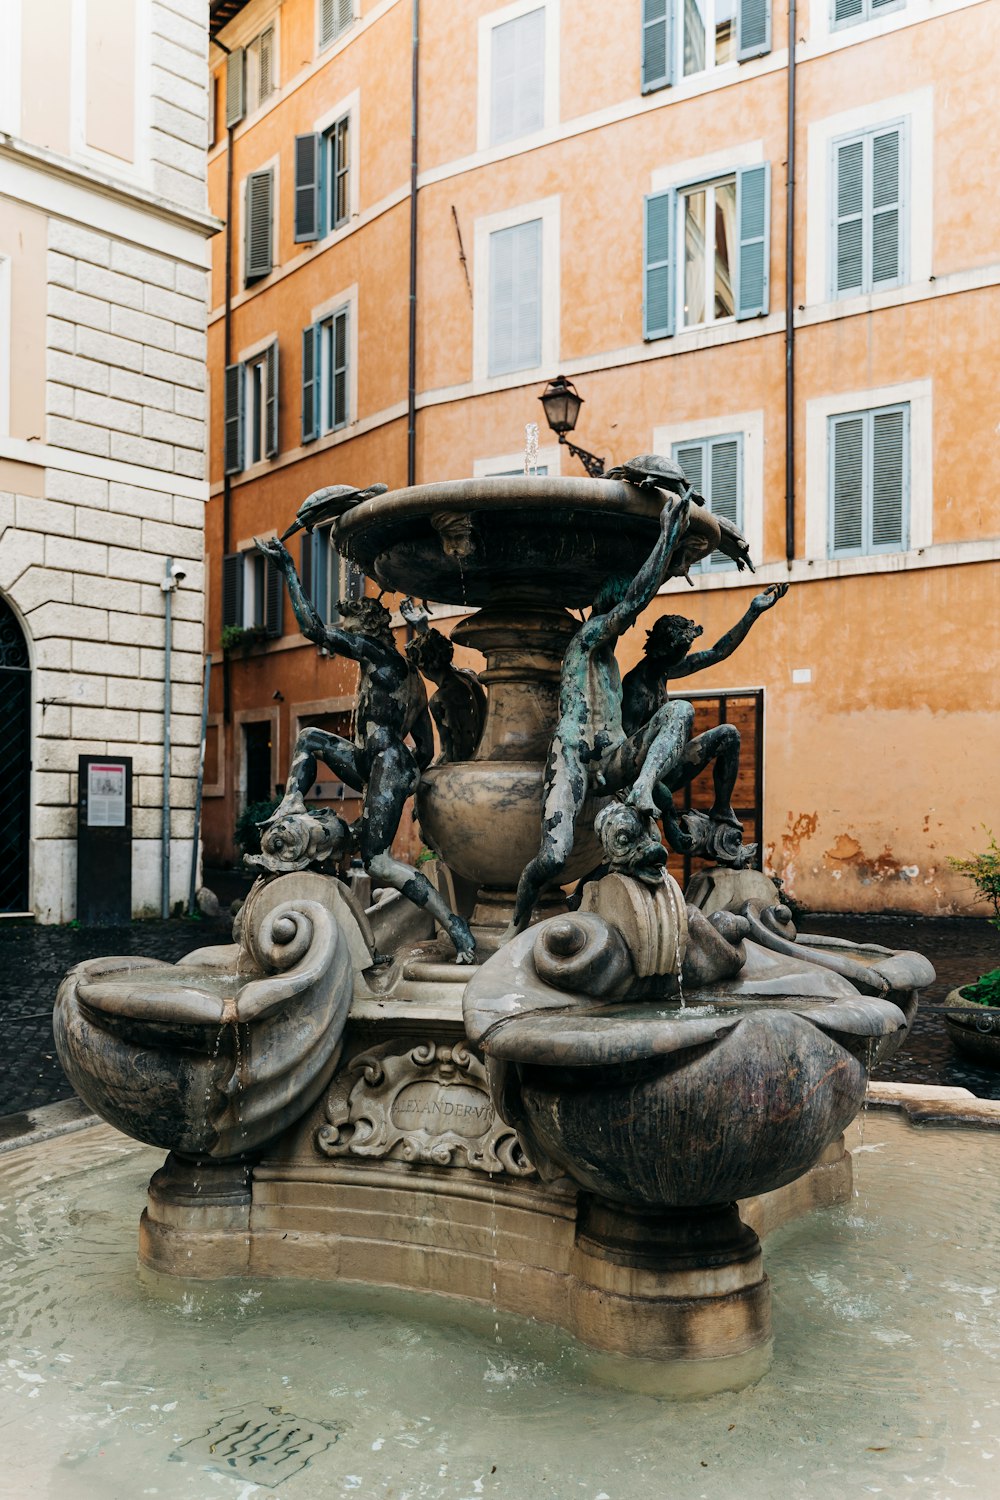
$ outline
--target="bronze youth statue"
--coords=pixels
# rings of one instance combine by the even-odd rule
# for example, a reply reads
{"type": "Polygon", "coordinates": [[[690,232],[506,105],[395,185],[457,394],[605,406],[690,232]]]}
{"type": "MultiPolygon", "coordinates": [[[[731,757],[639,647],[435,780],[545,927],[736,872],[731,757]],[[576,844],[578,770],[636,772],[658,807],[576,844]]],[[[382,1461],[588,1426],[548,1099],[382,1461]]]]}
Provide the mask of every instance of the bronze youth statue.
{"type": "Polygon", "coordinates": [[[376,882],[396,889],[417,905],[426,908],[449,935],[460,963],[473,963],[475,944],[468,924],[449,908],[425,876],[392,856],[391,848],[407,798],[415,791],[421,772],[433,756],[433,739],[425,689],[419,673],[396,648],[389,611],[371,596],[338,602],[340,624],[327,626],[303,591],[293,560],[281,541],[256,539],[256,546],[284,574],[295,615],[302,633],[322,648],[360,663],[360,675],[353,741],[314,727],[304,729],[296,741],[284,798],[270,822],[276,823],[301,810],[303,794],[315,779],[318,758],[346,784],[364,795],[357,831],[359,852],[365,867],[376,882]],[[409,735],[413,749],[404,741],[409,735]]]}
{"type": "Polygon", "coordinates": [[[450,638],[430,625],[426,611],[418,607],[411,598],[406,598],[401,602],[400,611],[404,619],[414,628],[415,634],[405,647],[406,657],[436,688],[429,705],[431,715],[438,729],[441,747],[438,763],[466,761],[472,758],[481,738],[486,711],[486,694],[475,671],[453,665],[454,646],[450,638]]]}

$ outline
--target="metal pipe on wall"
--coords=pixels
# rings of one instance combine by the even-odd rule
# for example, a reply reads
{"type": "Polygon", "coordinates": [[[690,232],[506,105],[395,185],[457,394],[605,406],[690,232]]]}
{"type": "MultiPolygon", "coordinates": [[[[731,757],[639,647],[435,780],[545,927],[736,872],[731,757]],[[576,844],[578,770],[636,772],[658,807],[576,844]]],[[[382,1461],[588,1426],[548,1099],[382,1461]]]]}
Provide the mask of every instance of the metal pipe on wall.
{"type": "Polygon", "coordinates": [[[170,914],[170,838],[171,718],[172,700],[171,685],[172,663],[172,598],[180,577],[173,571],[173,557],[167,557],[165,564],[164,577],[161,583],[165,604],[164,705],[162,787],[161,850],[161,915],[165,920],[170,914]]]}
{"type": "Polygon", "coordinates": [[[796,75],[796,0],[789,0],[788,23],[786,188],[785,301],[785,542],[786,562],[791,563],[795,555],[795,328],[794,265],[795,243],[794,224],[795,198],[796,75]]]}
{"type": "Polygon", "coordinates": [[[412,0],[411,53],[411,153],[410,176],[408,355],[407,485],[412,487],[416,482],[417,282],[417,202],[418,144],[419,68],[419,0],[412,0]]]}
{"type": "Polygon", "coordinates": [[[193,917],[197,911],[197,876],[200,827],[203,798],[204,774],[212,660],[211,653],[206,653],[204,660],[204,674],[199,761],[197,774],[191,864],[189,884],[188,911],[193,917]]]}

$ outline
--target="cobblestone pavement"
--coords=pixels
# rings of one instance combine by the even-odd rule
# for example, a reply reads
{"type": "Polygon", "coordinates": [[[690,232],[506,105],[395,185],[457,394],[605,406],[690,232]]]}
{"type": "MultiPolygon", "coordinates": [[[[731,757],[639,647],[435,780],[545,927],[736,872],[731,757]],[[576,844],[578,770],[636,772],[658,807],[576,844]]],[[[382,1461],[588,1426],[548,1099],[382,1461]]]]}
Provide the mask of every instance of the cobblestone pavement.
{"type": "MultiPolygon", "coordinates": [[[[59,981],[70,967],[88,958],[119,954],[138,954],[175,961],[198,946],[227,941],[230,925],[228,917],[217,921],[138,922],[124,928],[81,928],[0,924],[0,1118],[70,1097],[73,1092],[56,1059],[51,1029],[51,1013],[59,981]]],[[[1000,964],[1000,934],[985,921],[972,919],[812,915],[800,919],[800,930],[922,951],[935,965],[938,980],[924,995],[916,1023],[904,1049],[877,1076],[888,1081],[964,1086],[983,1098],[1000,1098],[1000,1072],[975,1067],[959,1059],[946,1035],[941,1011],[947,991],[1000,964]]]]}

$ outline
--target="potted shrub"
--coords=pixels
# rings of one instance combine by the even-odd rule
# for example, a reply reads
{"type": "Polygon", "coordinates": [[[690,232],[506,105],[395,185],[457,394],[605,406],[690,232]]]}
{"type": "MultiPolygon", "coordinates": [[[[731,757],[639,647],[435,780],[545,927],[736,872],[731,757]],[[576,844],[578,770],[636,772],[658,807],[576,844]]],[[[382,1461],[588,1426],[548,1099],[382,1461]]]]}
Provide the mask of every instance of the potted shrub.
{"type": "MultiPolygon", "coordinates": [[[[947,997],[946,1005],[951,1008],[945,1015],[946,1028],[955,1046],[964,1054],[983,1064],[1000,1067],[1000,968],[995,968],[971,982],[952,990],[947,997]]],[[[953,868],[969,878],[976,887],[977,899],[991,905],[993,914],[988,920],[1000,931],[1000,849],[991,831],[986,829],[990,843],[984,852],[966,859],[951,858],[949,862],[953,868]]]]}

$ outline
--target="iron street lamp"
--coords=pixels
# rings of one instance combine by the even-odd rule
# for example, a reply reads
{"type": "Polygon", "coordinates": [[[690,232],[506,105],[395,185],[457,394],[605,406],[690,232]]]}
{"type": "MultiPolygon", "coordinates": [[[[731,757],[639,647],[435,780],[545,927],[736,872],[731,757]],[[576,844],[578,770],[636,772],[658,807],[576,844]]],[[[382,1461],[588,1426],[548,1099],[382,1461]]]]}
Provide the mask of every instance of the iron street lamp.
{"type": "Polygon", "coordinates": [[[605,472],[604,460],[570,441],[565,434],[574,430],[583,400],[569,379],[560,375],[548,383],[540,398],[549,428],[556,434],[560,443],[568,447],[571,453],[580,460],[589,476],[593,478],[602,477],[605,472]]]}

